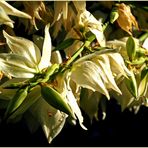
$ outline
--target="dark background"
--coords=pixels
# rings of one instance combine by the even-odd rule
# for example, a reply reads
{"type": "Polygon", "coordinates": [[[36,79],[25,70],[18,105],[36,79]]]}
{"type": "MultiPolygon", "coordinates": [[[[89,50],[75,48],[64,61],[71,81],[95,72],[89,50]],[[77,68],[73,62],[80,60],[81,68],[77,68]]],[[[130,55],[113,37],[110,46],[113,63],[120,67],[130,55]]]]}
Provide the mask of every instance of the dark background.
{"type": "Polygon", "coordinates": [[[20,146],[18,147],[27,146],[34,146],[41,147],[52,146],[52,147],[56,146],[60,147],[61,146],[67,147],[78,146],[91,146],[89,147],[96,146],[98,147],[101,146],[148,146],[147,138],[148,128],[148,110],[147,108],[142,106],[139,111],[136,115],[132,112],[126,110],[123,112],[121,112],[120,107],[115,101],[116,100],[112,100],[108,102],[107,107],[107,116],[105,120],[103,121],[93,121],[92,125],[91,125],[89,120],[85,114],[85,123],[83,123],[87,126],[88,130],[89,131],[84,131],[77,123],[77,126],[73,126],[67,123],[66,122],[65,126],[60,134],[55,138],[51,144],[48,144],[48,143],[41,128],[40,128],[33,134],[31,134],[27,126],[23,120],[20,122],[16,124],[5,124],[1,121],[0,128],[0,146],[20,146]]]}

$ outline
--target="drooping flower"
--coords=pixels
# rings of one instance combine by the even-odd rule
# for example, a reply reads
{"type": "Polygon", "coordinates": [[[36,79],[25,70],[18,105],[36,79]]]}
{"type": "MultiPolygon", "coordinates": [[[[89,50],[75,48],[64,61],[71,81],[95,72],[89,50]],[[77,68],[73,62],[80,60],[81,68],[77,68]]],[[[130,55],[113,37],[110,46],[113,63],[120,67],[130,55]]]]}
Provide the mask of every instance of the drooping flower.
{"type": "Polygon", "coordinates": [[[115,81],[115,77],[119,75],[119,74],[124,76],[127,77],[127,75],[130,75],[130,73],[125,64],[123,60],[123,59],[119,53],[113,53],[101,54],[96,52],[92,54],[84,56],[76,61],[73,65],[71,72],[71,78],[78,86],[83,87],[89,89],[93,91],[97,91],[105,95],[108,99],[110,98],[109,91],[111,89],[115,90],[117,93],[121,94],[121,92],[117,85],[115,81]]]}

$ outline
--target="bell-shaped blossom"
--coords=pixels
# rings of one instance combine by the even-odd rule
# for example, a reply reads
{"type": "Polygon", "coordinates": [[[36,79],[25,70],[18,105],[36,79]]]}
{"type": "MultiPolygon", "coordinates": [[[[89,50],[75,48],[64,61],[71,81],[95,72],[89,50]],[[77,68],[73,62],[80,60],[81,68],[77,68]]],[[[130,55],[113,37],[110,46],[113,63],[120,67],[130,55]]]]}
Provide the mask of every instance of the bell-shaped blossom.
{"type": "Polygon", "coordinates": [[[25,38],[12,36],[3,31],[4,36],[6,39],[7,44],[11,50],[12,52],[13,53],[1,54],[0,55],[0,61],[1,63],[0,70],[6,74],[17,78],[19,77],[24,78],[31,78],[35,75],[34,74],[42,71],[42,69],[47,68],[51,63],[50,64],[51,52],[51,39],[49,33],[49,23],[45,28],[45,36],[42,50],[42,54],[40,51],[38,47],[31,41],[25,38]]]}

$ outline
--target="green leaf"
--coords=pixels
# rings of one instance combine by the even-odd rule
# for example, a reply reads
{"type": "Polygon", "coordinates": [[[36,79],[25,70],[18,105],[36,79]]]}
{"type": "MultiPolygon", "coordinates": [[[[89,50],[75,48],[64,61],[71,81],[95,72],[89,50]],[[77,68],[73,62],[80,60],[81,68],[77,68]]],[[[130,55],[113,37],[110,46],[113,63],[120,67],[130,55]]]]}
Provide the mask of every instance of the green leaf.
{"type": "Polygon", "coordinates": [[[137,46],[136,48],[136,43],[133,37],[131,36],[130,36],[127,41],[126,44],[126,48],[128,56],[130,61],[133,61],[136,55],[136,50],[137,46]]]}
{"type": "Polygon", "coordinates": [[[110,22],[113,24],[118,18],[119,17],[118,10],[116,7],[114,7],[111,12],[110,15],[110,22]]]}
{"type": "Polygon", "coordinates": [[[5,117],[9,116],[11,114],[20,106],[27,96],[28,94],[28,87],[26,87],[26,88],[18,90],[15,95],[12,99],[8,105],[7,109],[5,113],[5,117]]]}
{"type": "Polygon", "coordinates": [[[144,94],[147,90],[148,82],[147,84],[148,80],[148,72],[140,82],[138,89],[138,92],[139,96],[146,95],[144,94]]]}
{"type": "Polygon", "coordinates": [[[73,117],[74,119],[75,117],[71,109],[64,99],[61,95],[62,94],[60,94],[54,89],[52,87],[45,83],[41,83],[41,93],[43,97],[49,104],[57,109],[58,109],[63,112],[73,117]]]}
{"type": "Polygon", "coordinates": [[[67,48],[73,44],[76,39],[70,38],[69,38],[65,40],[53,49],[53,51],[59,50],[63,50],[67,48]]]}
{"type": "Polygon", "coordinates": [[[14,111],[13,114],[8,118],[11,119],[17,118],[16,117],[21,115],[27,111],[35,102],[41,98],[40,87],[41,86],[38,86],[34,87],[32,91],[29,93],[28,94],[26,98],[22,103],[17,109],[16,111],[15,109],[15,113],[14,111]]]}
{"type": "Polygon", "coordinates": [[[131,94],[136,98],[138,97],[138,91],[136,79],[134,74],[131,70],[131,76],[128,77],[125,81],[126,81],[126,85],[131,94]]]}

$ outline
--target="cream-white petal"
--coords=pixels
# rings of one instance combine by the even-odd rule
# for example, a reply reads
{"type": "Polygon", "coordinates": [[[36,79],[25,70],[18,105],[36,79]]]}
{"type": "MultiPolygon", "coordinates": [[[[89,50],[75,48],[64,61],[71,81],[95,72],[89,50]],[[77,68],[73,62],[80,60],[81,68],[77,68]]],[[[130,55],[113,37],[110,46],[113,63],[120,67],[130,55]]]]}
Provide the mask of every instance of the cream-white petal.
{"type": "Polygon", "coordinates": [[[74,66],[72,71],[71,76],[72,80],[76,82],[79,85],[85,88],[91,89],[93,91],[98,91],[103,94],[109,99],[109,94],[103,82],[102,81],[100,74],[99,75],[100,71],[99,72],[98,67],[94,62],[88,61],[83,61],[85,62],[81,62],[81,63],[74,66]]]}
{"type": "Polygon", "coordinates": [[[45,36],[43,45],[42,54],[41,60],[39,64],[39,69],[41,70],[49,66],[50,65],[51,53],[52,46],[51,42],[51,38],[49,32],[50,23],[49,25],[48,23],[45,27],[45,36]]]}
{"type": "Polygon", "coordinates": [[[41,54],[39,48],[31,41],[27,39],[20,37],[12,36],[8,34],[4,31],[3,30],[3,34],[6,39],[7,44],[12,51],[13,53],[24,56],[25,57],[33,63],[33,64],[38,65],[38,62],[39,64],[41,58],[41,54]]]}

